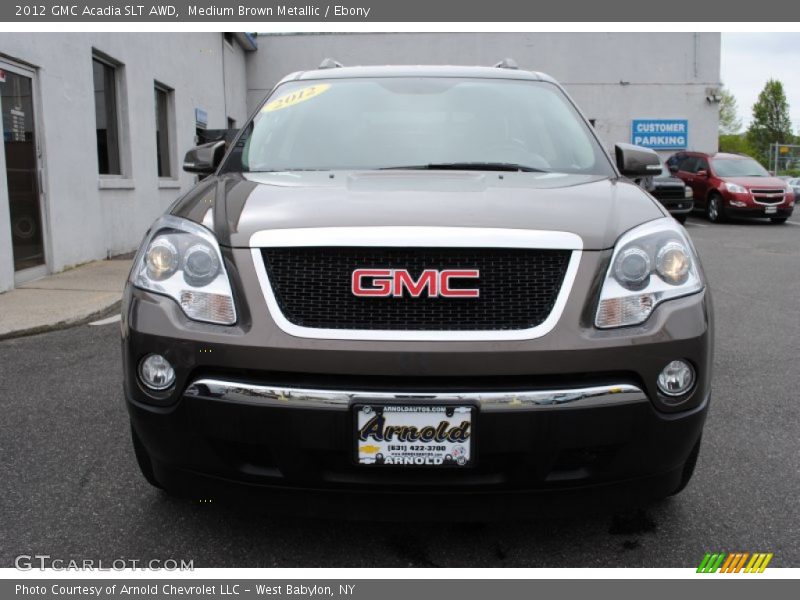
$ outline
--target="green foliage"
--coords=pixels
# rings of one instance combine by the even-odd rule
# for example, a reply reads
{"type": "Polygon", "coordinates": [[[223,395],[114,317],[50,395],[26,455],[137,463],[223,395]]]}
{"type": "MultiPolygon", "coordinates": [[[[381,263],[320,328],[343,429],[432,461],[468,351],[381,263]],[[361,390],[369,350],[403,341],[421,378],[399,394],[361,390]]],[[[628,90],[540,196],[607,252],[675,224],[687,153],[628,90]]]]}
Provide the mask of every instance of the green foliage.
{"type": "Polygon", "coordinates": [[[738,114],[738,107],[737,102],[733,94],[725,88],[721,89],[721,99],[719,105],[719,132],[720,136],[727,135],[738,134],[742,127],[742,121],[738,114]]]}
{"type": "Polygon", "coordinates": [[[721,134],[719,137],[719,151],[723,152],[739,154],[754,155],[754,150],[750,145],[747,137],[740,134],[721,134]]]}
{"type": "Polygon", "coordinates": [[[793,143],[795,139],[793,135],[788,103],[782,83],[777,80],[770,79],[764,87],[752,109],[753,118],[747,132],[747,140],[752,149],[756,158],[766,166],[769,162],[769,148],[772,143],[793,143]]]}

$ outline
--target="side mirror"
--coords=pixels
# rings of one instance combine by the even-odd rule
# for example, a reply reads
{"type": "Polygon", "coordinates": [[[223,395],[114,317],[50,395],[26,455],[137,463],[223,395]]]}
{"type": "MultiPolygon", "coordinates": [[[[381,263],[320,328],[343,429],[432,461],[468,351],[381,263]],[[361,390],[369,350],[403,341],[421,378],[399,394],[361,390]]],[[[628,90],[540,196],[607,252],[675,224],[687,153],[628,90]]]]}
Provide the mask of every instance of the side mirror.
{"type": "Polygon", "coordinates": [[[679,170],[679,166],[676,164],[674,164],[669,166],[669,172],[672,174],[676,174],[679,170]]]}
{"type": "Polygon", "coordinates": [[[708,173],[706,170],[702,169],[700,170],[698,170],[696,174],[696,177],[701,178],[706,178],[708,177],[708,173]]]}
{"type": "Polygon", "coordinates": [[[183,170],[187,172],[207,175],[214,172],[220,164],[225,153],[225,142],[222,140],[206,143],[193,148],[186,153],[183,165],[183,170]]]}
{"type": "Polygon", "coordinates": [[[615,145],[615,151],[617,167],[623,175],[630,177],[656,175],[660,173],[662,169],[661,161],[657,153],[651,149],[625,143],[619,143],[615,145]]]}

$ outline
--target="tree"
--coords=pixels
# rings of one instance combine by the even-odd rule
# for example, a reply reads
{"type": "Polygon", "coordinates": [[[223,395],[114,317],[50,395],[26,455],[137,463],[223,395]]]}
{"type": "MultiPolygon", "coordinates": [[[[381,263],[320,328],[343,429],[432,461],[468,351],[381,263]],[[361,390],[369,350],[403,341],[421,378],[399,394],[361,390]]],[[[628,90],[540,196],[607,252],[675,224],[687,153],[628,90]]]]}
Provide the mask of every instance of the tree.
{"type": "Polygon", "coordinates": [[[719,151],[722,152],[754,156],[756,153],[749,143],[745,134],[721,134],[719,137],[719,151]]]}
{"type": "Polygon", "coordinates": [[[769,165],[770,145],[776,143],[792,143],[794,139],[789,111],[789,106],[782,83],[778,80],[770,79],[765,85],[752,109],[753,118],[747,132],[747,140],[755,153],[757,159],[765,165],[769,165]]]}
{"type": "Polygon", "coordinates": [[[721,90],[721,99],[719,105],[719,136],[738,134],[742,127],[742,121],[738,114],[738,106],[735,96],[727,89],[723,87],[721,90]]]}

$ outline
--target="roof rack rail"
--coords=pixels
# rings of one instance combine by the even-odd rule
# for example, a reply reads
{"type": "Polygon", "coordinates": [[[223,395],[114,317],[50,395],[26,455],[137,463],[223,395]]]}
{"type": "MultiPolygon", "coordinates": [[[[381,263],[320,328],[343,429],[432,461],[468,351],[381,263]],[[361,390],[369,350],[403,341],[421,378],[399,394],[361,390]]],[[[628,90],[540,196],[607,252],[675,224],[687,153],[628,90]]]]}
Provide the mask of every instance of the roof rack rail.
{"type": "Polygon", "coordinates": [[[331,58],[325,58],[319,65],[318,69],[322,69],[341,68],[344,66],[339,62],[331,58]]]}
{"type": "Polygon", "coordinates": [[[500,68],[517,70],[520,68],[514,59],[508,58],[504,58],[504,59],[492,66],[495,68],[500,68]]]}

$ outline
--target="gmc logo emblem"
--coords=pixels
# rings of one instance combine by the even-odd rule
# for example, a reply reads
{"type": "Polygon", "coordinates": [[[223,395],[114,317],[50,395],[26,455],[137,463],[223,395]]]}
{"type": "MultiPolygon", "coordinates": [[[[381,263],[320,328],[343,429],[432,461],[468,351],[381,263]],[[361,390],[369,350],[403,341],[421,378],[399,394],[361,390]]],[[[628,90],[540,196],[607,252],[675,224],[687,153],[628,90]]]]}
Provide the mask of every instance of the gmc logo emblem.
{"type": "Polygon", "coordinates": [[[430,269],[424,270],[416,281],[406,269],[357,269],[352,272],[352,294],[359,297],[403,297],[405,291],[412,297],[474,298],[479,297],[479,289],[453,288],[451,284],[456,279],[479,279],[479,270],[457,269],[440,270],[430,269]]]}

